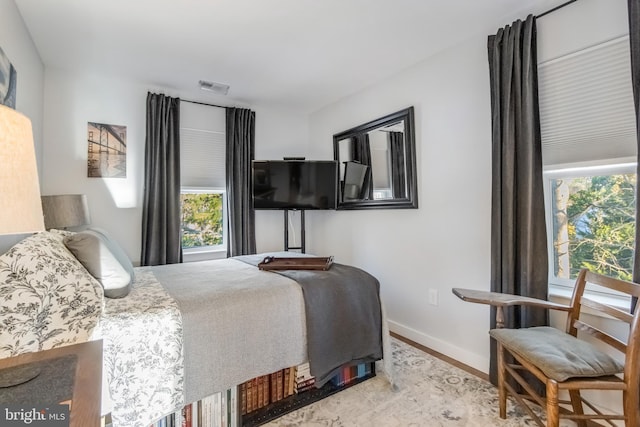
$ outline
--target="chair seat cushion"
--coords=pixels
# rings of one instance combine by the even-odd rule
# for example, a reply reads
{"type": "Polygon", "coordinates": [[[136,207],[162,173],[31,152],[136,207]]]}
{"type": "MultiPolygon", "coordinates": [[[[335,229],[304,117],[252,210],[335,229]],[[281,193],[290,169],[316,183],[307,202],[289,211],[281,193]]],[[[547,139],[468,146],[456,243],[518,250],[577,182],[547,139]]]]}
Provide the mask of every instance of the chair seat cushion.
{"type": "Polygon", "coordinates": [[[521,356],[536,366],[548,377],[557,381],[561,382],[574,377],[593,377],[613,375],[623,371],[624,365],[586,341],[580,340],[571,335],[551,327],[534,327],[518,329],[493,329],[488,333],[507,349],[521,356]]]}

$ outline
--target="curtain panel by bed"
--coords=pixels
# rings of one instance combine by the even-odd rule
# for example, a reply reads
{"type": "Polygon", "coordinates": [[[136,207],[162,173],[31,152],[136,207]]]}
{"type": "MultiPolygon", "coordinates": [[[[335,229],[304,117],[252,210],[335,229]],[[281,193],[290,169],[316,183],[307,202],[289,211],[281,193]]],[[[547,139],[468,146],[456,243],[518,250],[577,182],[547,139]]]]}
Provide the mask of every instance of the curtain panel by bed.
{"type": "Polygon", "coordinates": [[[255,112],[248,109],[234,108],[226,108],[226,176],[228,216],[228,241],[227,256],[234,256],[252,254],[256,253],[255,228],[255,214],[252,204],[252,198],[251,163],[254,158],[255,134],[255,112]]]}
{"type": "MultiPolygon", "coordinates": [[[[535,18],[531,14],[524,22],[518,20],[511,25],[502,28],[488,39],[491,93],[492,127],[492,208],[491,231],[491,291],[547,299],[548,275],[547,242],[543,193],[541,141],[538,104],[535,18]]],[[[548,314],[546,310],[515,307],[505,311],[505,326],[511,328],[548,325],[548,314]]],[[[493,384],[497,382],[496,344],[492,339],[491,346],[490,377],[493,384]]],[[[495,307],[491,310],[490,326],[496,328],[495,307]]]]}
{"type": "MultiPolygon", "coordinates": [[[[640,176],[640,0],[628,0],[629,30],[630,51],[631,61],[632,83],[636,116],[636,126],[638,147],[637,152],[637,176],[640,176]]],[[[640,284],[640,250],[638,250],[638,242],[640,242],[640,224],[638,212],[638,207],[636,207],[635,230],[635,246],[633,272],[633,281],[640,284]]],[[[636,184],[636,201],[640,200],[640,186],[636,184]]],[[[632,313],[637,304],[637,299],[632,300],[632,313]]]]}
{"type": "Polygon", "coordinates": [[[148,93],[147,102],[143,214],[142,219],[142,240],[141,265],[160,265],[182,262],[180,200],[180,151],[179,134],[180,100],[160,94],[148,93]]]}

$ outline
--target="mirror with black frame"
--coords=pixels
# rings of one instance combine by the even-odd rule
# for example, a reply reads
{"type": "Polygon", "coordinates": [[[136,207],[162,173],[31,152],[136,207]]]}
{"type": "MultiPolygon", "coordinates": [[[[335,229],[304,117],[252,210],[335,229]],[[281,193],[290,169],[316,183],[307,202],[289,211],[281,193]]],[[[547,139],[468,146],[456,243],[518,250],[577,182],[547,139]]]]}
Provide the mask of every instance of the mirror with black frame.
{"type": "Polygon", "coordinates": [[[338,198],[337,209],[405,208],[418,208],[415,147],[414,110],[412,106],[403,110],[396,112],[334,135],[334,159],[339,163],[338,198]]]}

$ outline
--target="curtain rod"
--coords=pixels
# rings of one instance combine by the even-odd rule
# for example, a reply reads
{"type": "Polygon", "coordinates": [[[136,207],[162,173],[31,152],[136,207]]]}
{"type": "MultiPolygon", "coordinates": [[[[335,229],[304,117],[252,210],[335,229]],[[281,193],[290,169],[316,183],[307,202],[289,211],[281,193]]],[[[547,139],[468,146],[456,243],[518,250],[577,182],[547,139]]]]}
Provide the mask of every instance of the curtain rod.
{"type": "Polygon", "coordinates": [[[570,0],[566,2],[555,7],[540,14],[536,16],[536,19],[538,19],[544,16],[552,13],[568,5],[577,1],[578,0],[570,0]]]}
{"type": "Polygon", "coordinates": [[[179,99],[182,101],[191,103],[196,104],[202,105],[215,107],[222,108],[233,108],[235,107],[223,106],[215,104],[206,103],[197,101],[188,100],[184,99],[179,99]]]}

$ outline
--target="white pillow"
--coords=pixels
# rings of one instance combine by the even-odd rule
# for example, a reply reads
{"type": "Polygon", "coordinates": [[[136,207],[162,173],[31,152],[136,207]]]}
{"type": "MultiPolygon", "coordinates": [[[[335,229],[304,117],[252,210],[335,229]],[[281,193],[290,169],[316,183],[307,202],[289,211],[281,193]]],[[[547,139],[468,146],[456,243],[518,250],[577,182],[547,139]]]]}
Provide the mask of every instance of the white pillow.
{"type": "Polygon", "coordinates": [[[91,231],[96,233],[100,235],[103,241],[108,247],[111,252],[130,275],[131,277],[131,284],[135,280],[135,276],[133,264],[126,253],[106,231],[100,228],[92,227],[86,231],[91,231]]]}
{"type": "Polygon", "coordinates": [[[66,237],[63,242],[66,246],[87,270],[93,276],[101,283],[104,289],[104,296],[110,298],[120,298],[128,295],[133,278],[131,273],[122,264],[114,252],[122,251],[114,242],[107,238],[105,234],[99,231],[89,229],[66,237]],[[117,250],[112,250],[115,246],[117,250]]]}

